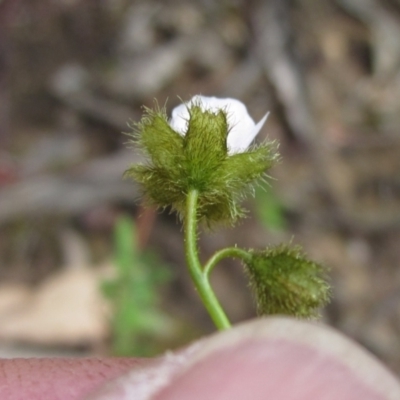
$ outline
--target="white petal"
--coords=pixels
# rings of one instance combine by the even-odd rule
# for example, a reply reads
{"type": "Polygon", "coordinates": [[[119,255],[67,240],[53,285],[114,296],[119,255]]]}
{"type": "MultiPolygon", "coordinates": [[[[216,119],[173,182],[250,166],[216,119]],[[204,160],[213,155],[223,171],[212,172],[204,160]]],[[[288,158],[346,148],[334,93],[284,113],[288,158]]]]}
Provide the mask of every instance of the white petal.
{"type": "Polygon", "coordinates": [[[258,134],[262,128],[270,112],[267,112],[264,116],[255,126],[253,121],[253,125],[250,129],[243,132],[235,132],[235,136],[232,135],[232,130],[228,137],[228,145],[230,153],[234,153],[243,152],[248,148],[258,134]]]}
{"type": "Polygon", "coordinates": [[[170,125],[174,130],[182,135],[185,135],[187,131],[189,118],[190,117],[188,109],[188,106],[185,104],[181,104],[173,109],[172,114],[172,116],[169,122],[170,125]]]}
{"type": "Polygon", "coordinates": [[[208,110],[212,112],[217,112],[222,109],[227,113],[229,132],[227,143],[229,152],[234,153],[245,151],[254,139],[261,129],[268,115],[267,113],[260,122],[256,125],[248,113],[245,105],[238,100],[230,98],[220,98],[195,95],[188,103],[179,105],[173,109],[170,124],[173,129],[182,135],[186,134],[190,115],[188,109],[194,105],[199,105],[204,111],[208,110]]]}

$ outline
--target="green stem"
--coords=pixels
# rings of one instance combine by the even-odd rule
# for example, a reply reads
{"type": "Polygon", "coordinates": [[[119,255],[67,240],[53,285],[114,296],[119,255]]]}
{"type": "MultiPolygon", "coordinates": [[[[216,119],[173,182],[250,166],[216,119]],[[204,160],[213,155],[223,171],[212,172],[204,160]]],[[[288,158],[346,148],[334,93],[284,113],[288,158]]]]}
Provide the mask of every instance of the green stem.
{"type": "Polygon", "coordinates": [[[213,291],[208,280],[208,276],[203,270],[198,256],[197,239],[197,206],[198,194],[197,190],[192,190],[188,195],[187,199],[185,220],[184,225],[185,241],[186,259],[189,269],[192,278],[200,296],[206,308],[217,328],[221,330],[229,328],[231,325],[227,317],[213,291]]]}
{"type": "Polygon", "coordinates": [[[245,263],[250,259],[250,255],[248,251],[235,247],[229,247],[231,248],[226,248],[218,251],[209,259],[204,268],[204,273],[208,278],[214,266],[224,258],[235,258],[239,259],[245,263]]]}

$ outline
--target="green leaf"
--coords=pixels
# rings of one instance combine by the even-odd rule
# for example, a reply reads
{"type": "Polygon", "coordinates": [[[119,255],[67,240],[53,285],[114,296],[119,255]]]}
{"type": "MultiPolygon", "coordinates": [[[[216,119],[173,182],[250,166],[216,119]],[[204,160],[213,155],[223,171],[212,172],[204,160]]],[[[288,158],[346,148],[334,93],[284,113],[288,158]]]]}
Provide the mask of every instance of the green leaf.
{"type": "Polygon", "coordinates": [[[280,231],[285,230],[286,226],[286,220],[284,215],[283,208],[279,200],[271,189],[272,188],[260,188],[256,190],[255,202],[256,204],[256,214],[259,218],[262,223],[267,229],[275,231],[280,231]]]}
{"type": "Polygon", "coordinates": [[[115,355],[148,355],[152,353],[152,346],[143,348],[142,337],[146,338],[156,344],[159,329],[154,322],[158,319],[160,323],[168,318],[162,312],[157,310],[159,299],[159,284],[171,275],[165,272],[165,268],[155,256],[142,254],[137,245],[136,229],[132,218],[128,216],[122,216],[117,219],[114,232],[115,245],[115,260],[116,274],[115,278],[102,284],[102,289],[105,296],[111,300],[113,315],[111,320],[112,346],[115,355]]]}

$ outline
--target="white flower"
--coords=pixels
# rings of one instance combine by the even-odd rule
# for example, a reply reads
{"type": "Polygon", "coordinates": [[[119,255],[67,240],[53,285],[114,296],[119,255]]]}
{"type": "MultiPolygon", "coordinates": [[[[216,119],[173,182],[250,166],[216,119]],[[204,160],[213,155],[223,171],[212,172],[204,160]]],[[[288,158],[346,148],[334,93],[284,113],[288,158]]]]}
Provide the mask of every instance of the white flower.
{"type": "Polygon", "coordinates": [[[196,95],[188,102],[175,107],[172,112],[172,116],[169,122],[171,127],[177,132],[182,135],[186,134],[188,128],[189,114],[189,109],[194,105],[199,105],[203,111],[209,111],[217,113],[221,109],[227,113],[229,132],[227,140],[228,150],[230,154],[244,152],[249,146],[261,129],[268,116],[268,112],[256,125],[253,119],[249,115],[246,106],[238,100],[229,98],[204,97],[206,96],[196,95]]]}

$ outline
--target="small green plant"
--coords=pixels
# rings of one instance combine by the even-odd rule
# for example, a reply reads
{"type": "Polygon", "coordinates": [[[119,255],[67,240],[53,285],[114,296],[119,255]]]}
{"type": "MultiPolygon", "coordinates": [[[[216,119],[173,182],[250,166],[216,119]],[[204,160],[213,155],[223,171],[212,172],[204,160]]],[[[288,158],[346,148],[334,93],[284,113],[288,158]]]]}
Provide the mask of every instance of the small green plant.
{"type": "Polygon", "coordinates": [[[255,198],[255,209],[256,215],[259,219],[263,226],[267,229],[271,231],[282,231],[286,229],[286,221],[282,206],[275,194],[270,187],[264,188],[265,187],[257,188],[255,198]]]}
{"type": "Polygon", "coordinates": [[[266,141],[256,146],[251,144],[265,122],[267,115],[256,125],[239,100],[196,96],[192,100],[175,108],[169,121],[164,108],[146,109],[142,120],[133,127],[133,142],[139,146],[147,159],[146,163],[130,166],[125,175],[134,179],[141,185],[145,199],[150,203],[162,208],[170,207],[177,212],[183,222],[186,259],[189,271],[199,295],[218,329],[226,329],[231,325],[210,284],[210,274],[220,260],[229,257],[241,260],[249,277],[260,314],[286,314],[301,317],[314,317],[319,308],[326,304],[331,290],[325,280],[325,271],[323,267],[309,260],[299,248],[284,245],[259,251],[230,247],[217,251],[204,265],[200,262],[197,243],[199,222],[211,228],[221,223],[232,225],[245,216],[247,211],[241,205],[243,198],[255,193],[256,186],[263,184],[268,177],[266,173],[279,159],[276,142],[266,141]]]}
{"type": "Polygon", "coordinates": [[[138,249],[134,222],[129,216],[121,216],[116,221],[114,233],[114,262],[116,269],[116,277],[112,280],[103,283],[103,291],[111,301],[113,310],[111,325],[112,341],[112,354],[119,356],[137,355],[142,356],[151,354],[154,350],[154,339],[162,328],[167,318],[158,308],[158,295],[160,283],[166,280],[167,276],[166,269],[155,258],[153,254],[145,254],[138,249]]]}

